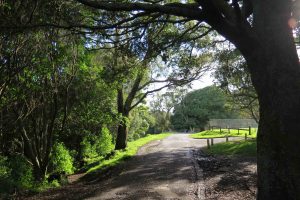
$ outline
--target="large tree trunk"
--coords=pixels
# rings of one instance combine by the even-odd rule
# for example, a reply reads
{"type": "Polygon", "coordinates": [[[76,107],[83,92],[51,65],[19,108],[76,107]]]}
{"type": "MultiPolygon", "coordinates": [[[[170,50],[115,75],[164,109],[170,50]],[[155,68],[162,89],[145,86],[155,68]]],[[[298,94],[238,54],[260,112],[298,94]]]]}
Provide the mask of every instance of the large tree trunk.
{"type": "Polygon", "coordinates": [[[116,141],[115,150],[125,149],[127,145],[127,138],[128,132],[128,128],[126,124],[126,122],[122,122],[124,123],[119,124],[118,129],[116,141]]]}
{"type": "Polygon", "coordinates": [[[300,145],[300,122],[299,118],[300,114],[300,68],[298,63],[289,56],[294,53],[286,48],[286,54],[282,51],[281,57],[262,54],[265,55],[260,62],[255,66],[261,68],[259,77],[257,73],[253,73],[253,81],[258,93],[260,105],[260,120],[257,140],[258,144],[258,194],[257,199],[262,200],[300,199],[300,153],[299,149],[300,145]]]}
{"type": "Polygon", "coordinates": [[[258,192],[257,199],[264,200],[300,199],[300,69],[298,57],[294,43],[291,29],[288,25],[288,21],[290,17],[290,8],[288,2],[280,0],[269,0],[262,2],[256,2],[257,7],[254,7],[254,25],[258,39],[258,46],[250,52],[243,53],[248,63],[252,78],[253,84],[257,91],[260,105],[260,120],[258,134],[258,192]]]}
{"type": "Polygon", "coordinates": [[[300,199],[300,153],[299,155],[300,139],[299,134],[300,126],[299,119],[297,119],[300,115],[300,104],[299,91],[294,97],[298,96],[298,103],[289,100],[285,101],[281,98],[276,97],[272,94],[274,101],[283,101],[278,103],[282,105],[281,109],[286,109],[286,111],[277,112],[279,110],[271,106],[271,102],[265,102],[261,104],[261,118],[259,126],[258,139],[258,199],[263,200],[300,199]],[[294,111],[288,111],[290,106],[294,107],[294,111]]]}
{"type": "Polygon", "coordinates": [[[300,122],[299,118],[300,114],[300,69],[297,59],[292,59],[290,55],[296,55],[290,47],[280,54],[274,55],[260,54],[264,55],[261,59],[260,63],[257,63],[257,67],[261,68],[260,75],[253,73],[253,81],[258,93],[260,105],[260,120],[258,134],[258,200],[300,199],[300,153],[299,149],[300,145],[300,122]]]}

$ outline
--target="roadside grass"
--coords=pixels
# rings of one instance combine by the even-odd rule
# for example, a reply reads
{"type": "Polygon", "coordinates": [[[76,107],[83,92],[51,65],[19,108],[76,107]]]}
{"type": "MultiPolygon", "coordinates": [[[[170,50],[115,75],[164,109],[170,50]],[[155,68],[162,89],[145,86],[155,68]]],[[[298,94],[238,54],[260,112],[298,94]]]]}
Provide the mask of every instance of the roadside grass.
{"type": "Polygon", "coordinates": [[[230,133],[229,134],[228,129],[221,129],[221,133],[219,129],[214,130],[210,130],[199,132],[200,133],[190,134],[191,139],[192,138],[198,139],[213,138],[224,137],[228,136],[233,137],[244,137],[246,133],[248,138],[256,138],[257,134],[257,129],[255,128],[251,128],[251,135],[248,134],[249,131],[247,130],[238,130],[240,131],[234,129],[230,129],[230,133]]]}
{"type": "Polygon", "coordinates": [[[212,155],[231,155],[250,156],[255,156],[257,155],[256,151],[257,147],[257,143],[256,140],[246,140],[248,141],[242,140],[244,141],[237,141],[222,143],[215,144],[208,149],[206,148],[204,151],[209,154],[212,155]]]}
{"type": "Polygon", "coordinates": [[[165,138],[171,135],[171,133],[163,133],[159,134],[147,135],[147,136],[134,141],[130,142],[127,143],[127,147],[125,150],[121,150],[115,151],[115,154],[110,158],[106,160],[103,158],[93,163],[91,163],[92,167],[87,170],[87,173],[92,173],[96,171],[99,171],[107,169],[107,168],[115,166],[132,157],[136,154],[139,148],[152,141],[156,140],[160,140],[165,138]]]}

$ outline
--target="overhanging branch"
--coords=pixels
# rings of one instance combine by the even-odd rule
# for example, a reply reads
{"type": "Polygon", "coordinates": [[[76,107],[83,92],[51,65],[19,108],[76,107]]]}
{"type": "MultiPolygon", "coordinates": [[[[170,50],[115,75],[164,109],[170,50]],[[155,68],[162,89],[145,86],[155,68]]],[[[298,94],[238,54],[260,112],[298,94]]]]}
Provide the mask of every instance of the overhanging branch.
{"type": "Polygon", "coordinates": [[[179,16],[197,20],[203,20],[203,16],[198,4],[196,3],[191,4],[173,3],[166,4],[162,5],[158,4],[142,3],[123,3],[103,2],[99,1],[83,0],[77,0],[77,2],[79,2],[90,7],[96,8],[97,9],[101,9],[109,11],[145,11],[151,13],[161,13],[179,16]]]}

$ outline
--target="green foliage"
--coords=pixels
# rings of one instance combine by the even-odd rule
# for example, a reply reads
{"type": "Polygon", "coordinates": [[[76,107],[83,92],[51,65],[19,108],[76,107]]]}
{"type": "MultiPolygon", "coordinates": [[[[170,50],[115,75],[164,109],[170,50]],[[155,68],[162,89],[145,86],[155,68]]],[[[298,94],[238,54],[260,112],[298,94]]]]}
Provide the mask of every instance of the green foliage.
{"type": "Polygon", "coordinates": [[[59,181],[58,180],[54,180],[51,182],[51,186],[54,187],[59,187],[60,185],[59,181]]]}
{"type": "Polygon", "coordinates": [[[7,178],[10,174],[10,170],[11,171],[8,166],[7,157],[1,156],[0,154],[0,180],[3,179],[7,178]]]}
{"type": "Polygon", "coordinates": [[[192,138],[198,139],[207,138],[214,138],[230,136],[233,137],[244,137],[246,133],[248,138],[256,138],[257,134],[257,129],[255,128],[251,128],[251,135],[249,135],[249,131],[247,130],[240,130],[240,131],[233,129],[230,130],[230,134],[228,131],[228,129],[221,129],[221,133],[219,129],[203,131],[198,133],[192,134],[189,136],[192,138]]]}
{"type": "Polygon", "coordinates": [[[103,156],[111,152],[113,148],[112,140],[112,136],[109,130],[106,126],[103,126],[101,131],[100,142],[97,146],[96,150],[99,155],[103,155],[103,156]]]}
{"type": "Polygon", "coordinates": [[[116,151],[115,155],[109,159],[107,160],[103,159],[103,158],[98,161],[98,164],[94,167],[90,168],[88,171],[88,173],[95,172],[96,170],[100,170],[100,171],[108,167],[114,166],[135,155],[140,147],[152,141],[156,140],[160,140],[165,138],[171,135],[170,133],[164,133],[160,134],[148,135],[147,136],[134,141],[130,142],[127,143],[127,148],[124,150],[116,151]]]}
{"type": "Polygon", "coordinates": [[[147,131],[151,125],[153,125],[155,120],[150,114],[148,108],[144,106],[139,106],[141,107],[138,107],[131,112],[130,118],[129,131],[128,140],[131,141],[136,140],[140,138],[145,136],[147,131]]]}
{"type": "Polygon", "coordinates": [[[66,124],[64,133],[59,136],[59,140],[64,142],[67,147],[78,152],[80,156],[76,156],[76,163],[80,163],[82,160],[81,156],[88,157],[95,157],[97,153],[91,147],[95,143],[92,141],[97,141],[101,135],[100,130],[105,124],[109,127],[113,126],[118,123],[121,119],[116,110],[115,99],[116,92],[113,88],[106,84],[102,78],[103,67],[99,64],[94,64],[91,60],[96,59],[97,55],[89,55],[85,63],[81,65],[77,72],[76,78],[73,82],[73,88],[76,98],[72,99],[72,109],[68,117],[68,123],[66,124]],[[82,148],[85,153],[80,153],[82,148]]]}
{"type": "Polygon", "coordinates": [[[232,155],[251,156],[256,156],[257,152],[257,145],[256,140],[252,140],[254,141],[238,141],[223,143],[216,144],[212,146],[211,147],[210,149],[206,149],[206,152],[210,153],[208,154],[227,155],[232,155]]]}
{"type": "Polygon", "coordinates": [[[175,106],[174,113],[171,119],[172,124],[176,130],[188,130],[196,128],[204,129],[207,122],[210,118],[234,118],[237,114],[227,106],[226,97],[222,91],[218,88],[214,86],[210,86],[205,88],[188,93],[180,103],[179,105],[175,106]]]}
{"type": "Polygon", "coordinates": [[[173,87],[171,91],[166,92],[163,94],[156,94],[153,99],[150,103],[151,107],[151,113],[155,119],[155,124],[150,128],[149,132],[152,133],[160,133],[171,129],[171,123],[170,119],[171,115],[171,110],[173,109],[175,105],[179,104],[187,92],[187,89],[183,87],[179,88],[181,89],[174,88],[173,87]]]}
{"type": "Polygon", "coordinates": [[[11,180],[14,186],[20,189],[27,189],[32,187],[34,178],[33,177],[33,171],[32,167],[24,157],[19,155],[17,155],[10,158],[8,166],[11,170],[9,177],[11,180]]]}
{"type": "Polygon", "coordinates": [[[50,161],[50,165],[52,169],[52,173],[64,173],[69,174],[73,173],[74,169],[73,166],[73,159],[69,151],[62,142],[58,142],[54,144],[51,155],[50,161]]]}
{"type": "Polygon", "coordinates": [[[170,129],[170,117],[169,113],[162,111],[160,111],[156,110],[158,111],[154,111],[153,110],[152,115],[155,120],[155,123],[149,129],[149,133],[154,133],[154,134],[163,132],[170,129]]]}
{"type": "Polygon", "coordinates": [[[13,188],[13,180],[10,179],[11,173],[11,169],[9,167],[9,163],[7,157],[1,156],[0,157],[0,190],[0,200],[2,195],[1,194],[6,193],[10,193],[13,188]]]}
{"type": "Polygon", "coordinates": [[[94,158],[100,156],[104,156],[111,152],[113,150],[112,137],[112,136],[109,130],[106,126],[103,126],[99,137],[99,135],[89,135],[85,137],[81,143],[82,151],[82,155],[85,159],[89,159],[94,158]]]}

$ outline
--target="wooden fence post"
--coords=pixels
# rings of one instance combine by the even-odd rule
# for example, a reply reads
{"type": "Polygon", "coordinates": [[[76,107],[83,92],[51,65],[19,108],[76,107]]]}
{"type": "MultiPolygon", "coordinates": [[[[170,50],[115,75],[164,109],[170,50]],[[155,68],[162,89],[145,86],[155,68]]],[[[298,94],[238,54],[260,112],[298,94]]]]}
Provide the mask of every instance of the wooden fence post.
{"type": "Polygon", "coordinates": [[[210,143],[208,138],[207,141],[207,148],[210,149],[210,143]]]}
{"type": "Polygon", "coordinates": [[[226,135],[226,142],[230,141],[229,140],[228,135],[226,135]]]}
{"type": "Polygon", "coordinates": [[[211,146],[213,146],[214,145],[213,138],[211,138],[211,146]]]}
{"type": "Polygon", "coordinates": [[[221,133],[221,127],[219,129],[220,131],[220,135],[221,133]]]}
{"type": "Polygon", "coordinates": [[[240,129],[238,127],[238,136],[240,133],[240,129]]]}
{"type": "Polygon", "coordinates": [[[251,135],[251,126],[249,126],[249,135],[251,135]]]}
{"type": "Polygon", "coordinates": [[[245,140],[247,140],[247,133],[245,133],[245,140]]]}

